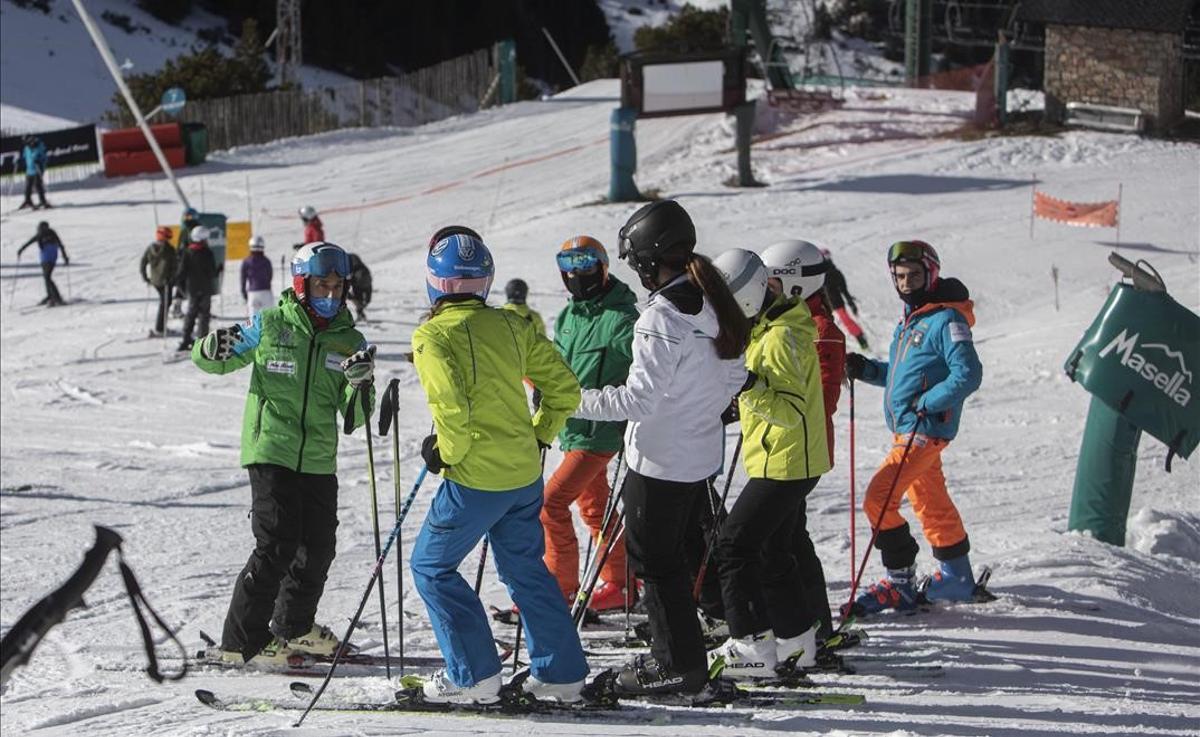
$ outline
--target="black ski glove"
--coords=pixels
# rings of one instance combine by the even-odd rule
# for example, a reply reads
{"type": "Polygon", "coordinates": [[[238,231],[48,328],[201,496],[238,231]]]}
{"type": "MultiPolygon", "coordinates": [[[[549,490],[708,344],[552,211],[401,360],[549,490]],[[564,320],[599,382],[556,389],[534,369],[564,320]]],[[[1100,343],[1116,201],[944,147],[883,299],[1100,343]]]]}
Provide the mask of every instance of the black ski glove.
{"type": "Polygon", "coordinates": [[[373,382],[374,358],[377,346],[371,345],[366,349],[358,351],[343,361],[341,365],[345,378],[352,387],[357,388],[369,385],[373,382]]]}
{"type": "Polygon", "coordinates": [[[224,362],[230,359],[233,355],[233,348],[241,339],[241,329],[237,324],[226,328],[219,328],[206,335],[201,344],[201,355],[208,360],[224,362]]]}
{"type": "Polygon", "coordinates": [[[421,455],[425,463],[428,470],[433,473],[439,474],[448,467],[442,460],[437,444],[437,438],[436,434],[431,434],[424,439],[421,450],[421,455]]]}
{"type": "Polygon", "coordinates": [[[855,380],[860,380],[865,378],[870,366],[868,359],[861,355],[856,353],[848,353],[845,358],[845,372],[848,379],[855,380]]]}

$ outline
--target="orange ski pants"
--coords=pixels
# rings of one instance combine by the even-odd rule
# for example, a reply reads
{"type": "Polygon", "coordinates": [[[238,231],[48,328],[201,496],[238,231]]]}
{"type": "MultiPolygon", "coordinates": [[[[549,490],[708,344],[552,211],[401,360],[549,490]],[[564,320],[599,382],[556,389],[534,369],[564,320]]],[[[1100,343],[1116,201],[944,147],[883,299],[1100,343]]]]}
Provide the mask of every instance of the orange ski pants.
{"type": "Polygon", "coordinates": [[[901,469],[900,465],[909,434],[895,434],[893,447],[869,483],[863,505],[869,524],[874,527],[883,509],[882,521],[878,525],[881,532],[904,526],[906,522],[899,512],[900,501],[906,495],[921,524],[927,541],[935,548],[947,548],[961,543],[967,535],[958,511],[947,491],[941,463],[941,453],[949,441],[917,434],[901,469]],[[894,480],[895,486],[891,498],[887,499],[894,480]],[[896,476],[898,468],[900,472],[898,480],[896,476]],[[885,498],[888,503],[884,511],[885,498]]]}
{"type": "MultiPolygon", "coordinates": [[[[571,504],[575,503],[594,540],[598,538],[610,492],[607,476],[607,467],[614,454],[581,450],[566,451],[561,463],[546,484],[541,519],[545,532],[545,564],[558,583],[567,600],[573,600],[579,587],[579,545],[570,508],[571,504]]],[[[601,580],[619,584],[625,581],[626,553],[623,538],[617,540],[601,571],[601,580]]],[[[616,514],[610,522],[609,536],[615,531],[616,514]]],[[[593,555],[602,554],[602,544],[599,553],[593,547],[593,555]]]]}

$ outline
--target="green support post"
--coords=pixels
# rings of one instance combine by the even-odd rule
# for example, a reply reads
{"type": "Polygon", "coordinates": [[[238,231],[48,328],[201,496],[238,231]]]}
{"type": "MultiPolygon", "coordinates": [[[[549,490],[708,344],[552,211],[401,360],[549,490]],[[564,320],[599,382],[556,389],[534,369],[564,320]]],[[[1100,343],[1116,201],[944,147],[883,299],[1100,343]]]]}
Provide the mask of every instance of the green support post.
{"type": "Polygon", "coordinates": [[[998,41],[995,48],[994,81],[994,91],[998,124],[1002,129],[1007,123],[1007,95],[1009,80],[1009,45],[1004,33],[1000,32],[998,41]]]}
{"type": "Polygon", "coordinates": [[[497,67],[500,81],[499,86],[499,105],[508,104],[516,101],[517,97],[516,70],[516,52],[515,41],[511,39],[505,39],[496,44],[497,67]]]}
{"type": "Polygon", "coordinates": [[[1069,514],[1068,529],[1090,532],[1096,539],[1122,548],[1125,543],[1126,523],[1130,506],[1137,461],[1137,449],[1143,432],[1098,397],[1092,396],[1090,404],[1077,466],[1069,514]]]}
{"type": "Polygon", "coordinates": [[[787,90],[794,89],[791,73],[781,48],[775,41],[772,34],[766,12],[765,0],[732,0],[731,5],[732,16],[733,46],[743,46],[747,26],[748,27],[763,65],[770,89],[777,90],[787,90]]]}
{"type": "Polygon", "coordinates": [[[758,187],[763,185],[754,179],[751,163],[751,141],[754,124],[756,104],[753,100],[740,105],[735,108],[736,131],[735,136],[737,155],[738,177],[738,187],[758,187]]]}
{"type": "Polygon", "coordinates": [[[621,107],[613,109],[610,120],[610,179],[609,202],[624,202],[637,201],[643,199],[633,179],[637,164],[635,129],[638,109],[630,107],[621,107]]]}
{"type": "Polygon", "coordinates": [[[932,0],[906,0],[905,9],[905,54],[906,82],[908,86],[915,86],[930,74],[931,66],[932,0]]]}

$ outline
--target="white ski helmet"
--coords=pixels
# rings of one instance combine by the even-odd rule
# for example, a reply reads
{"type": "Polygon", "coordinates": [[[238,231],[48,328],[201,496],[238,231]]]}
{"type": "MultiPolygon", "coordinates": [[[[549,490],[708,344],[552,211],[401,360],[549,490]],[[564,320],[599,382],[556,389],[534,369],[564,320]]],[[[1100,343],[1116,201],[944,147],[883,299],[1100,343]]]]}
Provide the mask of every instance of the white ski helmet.
{"type": "Polygon", "coordinates": [[[726,251],[717,256],[712,263],[724,278],[735,300],[747,318],[752,318],[760,312],[764,303],[767,290],[767,269],[760,257],[752,251],[735,248],[726,251]]]}
{"type": "Polygon", "coordinates": [[[766,266],[769,277],[781,279],[783,292],[786,297],[799,296],[803,299],[810,297],[824,286],[825,276],[830,266],[818,247],[808,241],[792,239],[779,242],[768,247],[762,254],[762,260],[766,266]]]}
{"type": "Polygon", "coordinates": [[[190,242],[199,243],[208,241],[211,236],[211,232],[207,227],[200,225],[200,226],[193,227],[189,234],[190,242]]]}
{"type": "Polygon", "coordinates": [[[298,213],[302,220],[307,222],[317,217],[317,212],[313,206],[309,205],[306,205],[299,208],[298,213]]]}
{"type": "Polygon", "coordinates": [[[249,247],[250,251],[261,251],[265,250],[265,241],[263,237],[259,235],[254,235],[249,242],[249,247]]]}

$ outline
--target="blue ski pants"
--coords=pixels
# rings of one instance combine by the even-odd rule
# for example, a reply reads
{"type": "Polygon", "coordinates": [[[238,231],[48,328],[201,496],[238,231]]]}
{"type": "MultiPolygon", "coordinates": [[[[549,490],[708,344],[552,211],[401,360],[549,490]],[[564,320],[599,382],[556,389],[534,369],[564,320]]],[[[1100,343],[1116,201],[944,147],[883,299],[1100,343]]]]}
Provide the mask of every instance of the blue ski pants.
{"type": "Polygon", "coordinates": [[[520,609],[532,676],[545,683],[571,683],[584,679],[589,671],[580,642],[560,589],[543,562],[544,533],[539,516],[543,499],[543,480],[539,477],[533,484],[509,491],[480,491],[443,479],[413,548],[410,564],[417,591],[425,602],[436,638],[445,660],[447,677],[458,687],[467,687],[499,673],[501,666],[487,614],[474,591],[457,569],[486,533],[499,577],[520,609]]]}

